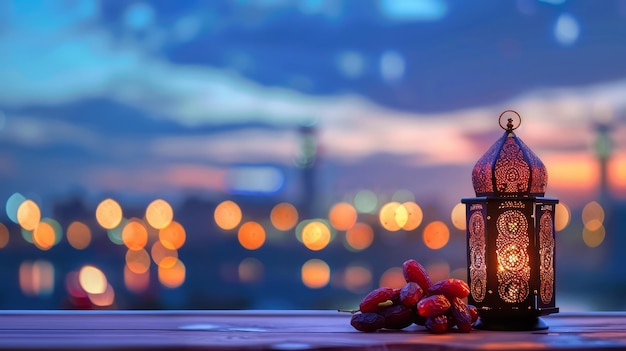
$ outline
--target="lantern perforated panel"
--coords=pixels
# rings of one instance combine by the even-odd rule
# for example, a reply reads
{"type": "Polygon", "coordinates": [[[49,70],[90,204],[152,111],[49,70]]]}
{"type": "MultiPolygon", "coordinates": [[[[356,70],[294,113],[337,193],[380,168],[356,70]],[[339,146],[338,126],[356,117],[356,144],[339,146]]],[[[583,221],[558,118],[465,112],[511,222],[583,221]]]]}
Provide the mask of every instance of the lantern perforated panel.
{"type": "Polygon", "coordinates": [[[529,246],[528,225],[528,221],[524,213],[518,210],[507,210],[498,216],[496,224],[497,231],[496,246],[496,252],[498,265],[497,270],[498,292],[502,300],[511,303],[519,303],[524,301],[528,296],[529,291],[530,271],[528,247],[529,246]]]}
{"type": "Polygon", "coordinates": [[[471,206],[474,210],[469,217],[468,225],[469,235],[468,241],[469,247],[469,276],[471,284],[471,290],[472,298],[477,302],[482,302],[485,297],[486,291],[487,274],[486,261],[485,223],[482,210],[482,205],[475,204],[471,206]]]}
{"type": "Polygon", "coordinates": [[[540,261],[540,294],[541,302],[548,304],[552,301],[554,289],[554,278],[555,274],[554,269],[554,251],[555,247],[553,218],[552,214],[549,210],[545,210],[541,215],[539,222],[539,239],[540,261]]]}

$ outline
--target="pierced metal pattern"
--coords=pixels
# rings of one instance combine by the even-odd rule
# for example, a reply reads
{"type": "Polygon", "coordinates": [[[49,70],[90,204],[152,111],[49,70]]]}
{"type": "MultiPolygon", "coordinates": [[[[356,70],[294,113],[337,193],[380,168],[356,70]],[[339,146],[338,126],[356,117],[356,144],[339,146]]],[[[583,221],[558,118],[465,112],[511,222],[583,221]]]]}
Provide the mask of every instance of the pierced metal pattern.
{"type": "Polygon", "coordinates": [[[483,301],[486,291],[486,268],[485,255],[486,251],[485,234],[485,225],[483,216],[481,212],[477,211],[472,214],[469,220],[468,226],[469,232],[470,266],[469,265],[472,298],[477,302],[483,301]]]}
{"type": "Polygon", "coordinates": [[[530,184],[530,193],[533,194],[543,196],[546,191],[547,181],[548,176],[546,167],[536,154],[531,151],[522,141],[522,140],[518,138],[518,142],[522,150],[526,150],[525,152],[532,171],[531,172],[532,178],[530,184]]]}
{"type": "Polygon", "coordinates": [[[522,193],[528,191],[530,176],[530,167],[524,158],[524,154],[516,142],[514,137],[509,137],[505,140],[494,168],[496,189],[502,193],[522,193]]]}
{"type": "Polygon", "coordinates": [[[488,150],[477,162],[472,171],[472,178],[473,186],[477,196],[482,196],[493,192],[492,176],[493,168],[493,163],[498,154],[504,140],[501,138],[497,142],[492,145],[488,150]]]}
{"type": "Polygon", "coordinates": [[[506,131],[502,137],[496,141],[476,163],[472,172],[472,182],[477,196],[488,196],[492,195],[501,196],[544,196],[547,184],[547,171],[542,161],[511,131],[506,131]]]}
{"type": "Polygon", "coordinates": [[[528,221],[522,212],[518,210],[507,210],[498,216],[496,223],[497,232],[496,243],[496,253],[498,265],[497,273],[498,285],[498,292],[502,300],[511,303],[517,303],[522,302],[527,298],[529,291],[530,272],[528,246],[529,246],[528,227],[528,221]]]}
{"type": "Polygon", "coordinates": [[[552,214],[549,211],[545,211],[541,216],[539,226],[540,269],[538,270],[541,272],[540,279],[540,295],[542,302],[546,304],[550,303],[553,297],[554,283],[554,251],[555,245],[552,214]]]}

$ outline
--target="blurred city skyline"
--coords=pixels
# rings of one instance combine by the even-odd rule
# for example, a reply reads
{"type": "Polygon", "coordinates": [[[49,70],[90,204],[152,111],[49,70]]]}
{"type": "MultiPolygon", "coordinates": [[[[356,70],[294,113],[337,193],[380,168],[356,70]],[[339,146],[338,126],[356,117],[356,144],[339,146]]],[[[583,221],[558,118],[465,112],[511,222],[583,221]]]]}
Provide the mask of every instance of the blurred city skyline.
{"type": "MultiPolygon", "coordinates": [[[[547,196],[561,199],[558,260],[569,264],[584,256],[587,266],[556,270],[563,277],[580,273],[620,292],[626,290],[626,283],[612,278],[614,267],[601,274],[594,273],[608,261],[619,263],[626,185],[626,1],[538,0],[497,1],[395,0],[246,0],[226,1],[21,0],[0,2],[0,223],[0,243],[9,240],[0,257],[2,277],[12,277],[12,290],[0,294],[0,306],[31,304],[26,295],[54,294],[54,300],[73,295],[79,267],[98,266],[88,272],[98,277],[100,268],[121,297],[134,292],[154,305],[119,299],[119,306],[189,307],[193,300],[199,307],[220,308],[214,297],[227,300],[221,307],[301,307],[314,297],[321,301],[336,293],[339,300],[352,302],[367,288],[383,284],[386,271],[398,280],[396,257],[420,256],[435,275],[461,277],[465,263],[463,230],[456,205],[465,197],[474,197],[470,174],[476,161],[502,134],[497,118],[506,109],[518,111],[523,121],[515,133],[541,158],[548,170],[547,196]],[[162,273],[147,261],[159,265],[152,249],[162,228],[146,219],[148,206],[156,200],[168,203],[189,242],[165,270],[186,263],[188,276],[162,273]],[[324,272],[326,290],[307,285],[300,270],[304,256],[324,272]],[[218,207],[229,200],[242,207],[244,214],[233,227],[221,227],[218,207]],[[269,214],[279,203],[294,205],[297,221],[281,230],[269,214]],[[123,210],[110,228],[97,219],[97,207],[108,199],[114,199],[123,210]],[[302,246],[302,228],[313,222],[314,237],[329,236],[326,246],[314,249],[302,246]],[[355,228],[372,237],[367,246],[357,250],[348,243],[348,231],[355,228]],[[287,272],[293,284],[282,293],[298,292],[300,301],[271,295],[287,272]],[[428,247],[425,228],[435,222],[435,232],[448,235],[441,248],[428,247]],[[129,232],[149,235],[144,248],[122,240],[120,234],[129,225],[129,232]],[[391,230],[383,224],[383,207],[395,202],[412,204],[394,208],[391,230]],[[234,237],[242,232],[263,233],[262,251],[252,243],[234,237]],[[334,224],[331,212],[339,203],[345,208],[340,217],[356,217],[345,226],[334,224]],[[244,296],[249,285],[259,284],[266,300],[244,296]],[[416,228],[403,227],[410,222],[416,204],[423,215],[416,228]],[[28,200],[28,214],[18,221],[18,208],[28,200]],[[203,265],[219,290],[207,282],[203,265]],[[155,280],[167,288],[155,294],[155,280]]],[[[575,281],[563,279],[566,293],[578,292],[575,281]]],[[[618,300],[607,299],[604,306],[622,306],[618,300]]],[[[327,308],[329,301],[311,303],[327,308]]]]}

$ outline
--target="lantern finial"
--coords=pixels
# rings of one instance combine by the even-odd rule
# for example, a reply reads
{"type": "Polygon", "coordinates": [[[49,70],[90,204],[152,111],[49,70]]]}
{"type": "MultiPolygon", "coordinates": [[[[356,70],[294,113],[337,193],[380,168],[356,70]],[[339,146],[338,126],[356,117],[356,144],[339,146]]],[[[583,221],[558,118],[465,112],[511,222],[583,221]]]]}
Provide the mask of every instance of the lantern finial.
{"type": "Polygon", "coordinates": [[[521,125],[521,117],[519,113],[513,110],[506,110],[501,113],[501,114],[499,118],[499,124],[501,128],[508,132],[511,132],[516,129],[521,125]],[[508,114],[509,115],[514,114],[514,116],[516,116],[517,123],[515,124],[513,123],[515,119],[511,116],[507,118],[507,123],[505,128],[502,123],[502,117],[508,114]]]}

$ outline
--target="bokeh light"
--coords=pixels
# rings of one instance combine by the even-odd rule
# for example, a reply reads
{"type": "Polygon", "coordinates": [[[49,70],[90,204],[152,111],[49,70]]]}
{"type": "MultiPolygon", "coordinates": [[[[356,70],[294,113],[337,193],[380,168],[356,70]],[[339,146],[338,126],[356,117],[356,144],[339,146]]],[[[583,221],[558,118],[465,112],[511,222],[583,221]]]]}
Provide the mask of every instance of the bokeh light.
{"type": "Polygon", "coordinates": [[[184,283],[186,276],[186,270],[185,266],[182,261],[177,258],[168,257],[163,261],[174,261],[170,264],[163,264],[159,265],[158,270],[158,278],[160,283],[164,286],[168,288],[175,288],[179,287],[184,283]]]}
{"type": "Polygon", "coordinates": [[[259,282],[263,280],[264,271],[264,267],[262,262],[257,259],[252,257],[248,257],[241,261],[238,266],[238,273],[239,281],[243,283],[254,283],[259,282]]]}
{"type": "Polygon", "coordinates": [[[106,277],[102,271],[98,268],[94,266],[90,265],[85,265],[80,269],[79,274],[79,281],[81,288],[85,291],[90,294],[102,294],[106,290],[108,283],[106,277]]]}
{"type": "Polygon", "coordinates": [[[250,221],[245,223],[239,228],[238,235],[238,240],[241,245],[245,248],[249,250],[255,250],[261,247],[265,243],[266,235],[264,228],[257,222],[250,221]]]}
{"type": "Polygon", "coordinates": [[[54,289],[54,281],[55,273],[54,266],[49,261],[43,260],[38,260],[34,261],[25,261],[20,264],[19,269],[19,285],[21,290],[24,295],[32,296],[49,295],[53,293],[54,289]]]}
{"type": "MultiPolygon", "coordinates": [[[[158,266],[161,266],[162,262],[168,258],[174,258],[178,258],[178,251],[166,248],[160,241],[155,241],[152,245],[150,253],[153,260],[158,266]]],[[[166,266],[169,261],[172,265],[173,264],[171,259],[165,263],[166,266]]]]}
{"type": "Polygon", "coordinates": [[[54,246],[56,238],[55,233],[53,226],[46,222],[41,221],[35,228],[32,234],[32,239],[37,248],[41,250],[48,250],[54,246]]]}
{"type": "Polygon", "coordinates": [[[130,220],[123,218],[120,222],[115,228],[107,230],[107,235],[110,241],[115,244],[118,245],[124,245],[124,242],[122,236],[123,230],[130,220]]]}
{"type": "Polygon", "coordinates": [[[358,222],[351,228],[346,232],[345,240],[347,245],[349,249],[356,251],[364,250],[369,247],[372,243],[374,238],[374,232],[371,226],[366,223],[358,222]]]}
{"type": "Polygon", "coordinates": [[[118,202],[110,198],[107,198],[99,203],[96,209],[96,219],[100,226],[106,229],[113,229],[117,227],[120,223],[122,221],[123,215],[122,209],[118,202]]]}
{"type": "Polygon", "coordinates": [[[588,227],[584,227],[582,234],[584,244],[591,248],[599,247],[597,246],[601,245],[605,238],[605,228],[601,225],[600,227],[594,230],[589,229],[588,227]]]}
{"type": "Polygon", "coordinates": [[[461,203],[457,203],[453,208],[451,212],[451,219],[453,226],[457,229],[462,230],[466,230],[466,208],[465,204],[461,203]]]}
{"type": "Polygon", "coordinates": [[[144,248],[140,250],[127,250],[125,257],[126,267],[131,271],[136,274],[140,274],[144,273],[148,271],[151,263],[150,255],[148,253],[144,248]]]}
{"type": "Polygon", "coordinates": [[[324,261],[319,259],[311,259],[304,263],[301,269],[301,279],[304,285],[310,288],[314,289],[318,289],[327,286],[330,280],[330,268],[328,264],[324,261]]]}
{"type": "Polygon", "coordinates": [[[330,229],[328,227],[324,222],[320,221],[311,221],[303,227],[302,232],[302,241],[305,246],[309,249],[314,251],[318,251],[323,249],[329,244],[331,237],[330,229]]]}
{"type": "Polygon", "coordinates": [[[410,231],[415,230],[422,223],[423,217],[423,213],[421,208],[416,202],[409,201],[402,203],[402,207],[407,211],[407,218],[406,222],[402,227],[403,230],[410,231]]]}
{"type": "Polygon", "coordinates": [[[588,230],[592,232],[598,230],[603,224],[605,218],[605,214],[604,210],[600,204],[596,200],[588,203],[583,207],[582,214],[582,220],[584,225],[588,230]]]}
{"type": "Polygon", "coordinates": [[[104,291],[101,293],[94,294],[90,293],[88,295],[89,299],[93,305],[100,307],[104,307],[111,306],[114,302],[115,298],[115,294],[114,290],[110,284],[107,284],[104,291]]]}
{"type": "Polygon", "coordinates": [[[47,223],[53,228],[54,236],[54,241],[53,246],[61,242],[61,241],[63,237],[63,230],[59,222],[56,220],[52,218],[44,218],[40,221],[43,222],[47,223]]]}
{"type": "Polygon", "coordinates": [[[434,250],[439,249],[443,247],[449,242],[450,232],[446,224],[440,221],[433,221],[427,225],[424,229],[423,234],[423,241],[427,247],[434,250]]]}
{"type": "Polygon", "coordinates": [[[344,273],[343,282],[346,289],[347,290],[354,293],[364,293],[371,290],[372,284],[372,274],[370,270],[366,267],[362,265],[357,264],[354,264],[347,266],[344,273]]]}
{"type": "Polygon", "coordinates": [[[31,200],[24,200],[19,206],[17,212],[17,220],[20,225],[23,229],[31,231],[35,229],[40,222],[41,218],[41,214],[39,206],[35,202],[31,200]]]}
{"type": "Polygon", "coordinates": [[[356,210],[360,213],[373,213],[377,210],[378,201],[377,197],[375,193],[369,190],[361,190],[355,195],[354,200],[354,205],[356,210]]]}
{"type": "Polygon", "coordinates": [[[26,199],[22,194],[18,193],[14,193],[7,199],[5,208],[7,216],[12,222],[17,224],[19,223],[17,213],[20,206],[26,199]]]}
{"type": "Polygon", "coordinates": [[[141,221],[136,219],[132,219],[127,223],[122,231],[122,239],[127,248],[131,250],[139,250],[143,249],[146,245],[148,241],[148,235],[147,230],[145,226],[141,221]]]}
{"type": "Polygon", "coordinates": [[[132,271],[126,265],[124,268],[124,283],[127,289],[132,292],[138,294],[143,292],[147,290],[149,286],[150,280],[150,272],[148,271],[141,273],[136,273],[132,271]]]}
{"type": "Polygon", "coordinates": [[[2,223],[0,221],[0,249],[4,248],[8,245],[10,236],[9,235],[9,231],[7,227],[2,223]]]}
{"type": "Polygon", "coordinates": [[[345,202],[341,202],[332,206],[329,212],[328,218],[331,225],[336,229],[342,231],[346,231],[354,226],[357,220],[357,212],[355,208],[350,204],[345,202]]]}
{"type": "Polygon", "coordinates": [[[570,222],[571,214],[569,207],[563,203],[558,203],[555,208],[555,231],[560,231],[566,228],[570,222]]]}
{"type": "Polygon", "coordinates": [[[274,206],[270,214],[270,220],[273,226],[278,230],[282,231],[286,231],[291,229],[297,224],[299,216],[298,212],[295,206],[289,203],[280,203],[274,206]]]}
{"type": "Polygon", "coordinates": [[[92,237],[90,228],[84,223],[79,221],[73,221],[68,227],[66,232],[66,236],[69,243],[74,249],[82,250],[88,247],[91,242],[92,237]]]}
{"type": "Polygon", "coordinates": [[[215,208],[214,213],[214,219],[218,227],[224,230],[231,230],[238,226],[242,219],[242,212],[238,204],[229,200],[227,200],[222,202],[215,208]]]}
{"type": "Polygon", "coordinates": [[[407,223],[408,217],[408,213],[404,207],[400,203],[396,202],[389,202],[382,206],[379,212],[379,219],[381,226],[385,229],[389,231],[396,231],[400,230],[403,225],[407,223]],[[402,208],[402,210],[398,211],[399,208],[402,208]],[[400,223],[399,223],[398,219],[400,219],[400,223]]]}
{"type": "Polygon", "coordinates": [[[170,204],[166,201],[162,199],[158,199],[153,201],[147,206],[145,215],[147,223],[152,227],[156,229],[162,229],[168,226],[172,222],[174,215],[173,210],[170,204]]]}
{"type": "Polygon", "coordinates": [[[182,247],[186,240],[186,232],[183,226],[179,222],[175,221],[171,221],[167,226],[159,230],[159,240],[163,245],[165,247],[169,249],[176,250],[182,247]]]}
{"type": "Polygon", "coordinates": [[[393,267],[386,270],[381,276],[379,282],[379,286],[381,287],[398,288],[402,288],[406,283],[401,267],[393,267]]]}

